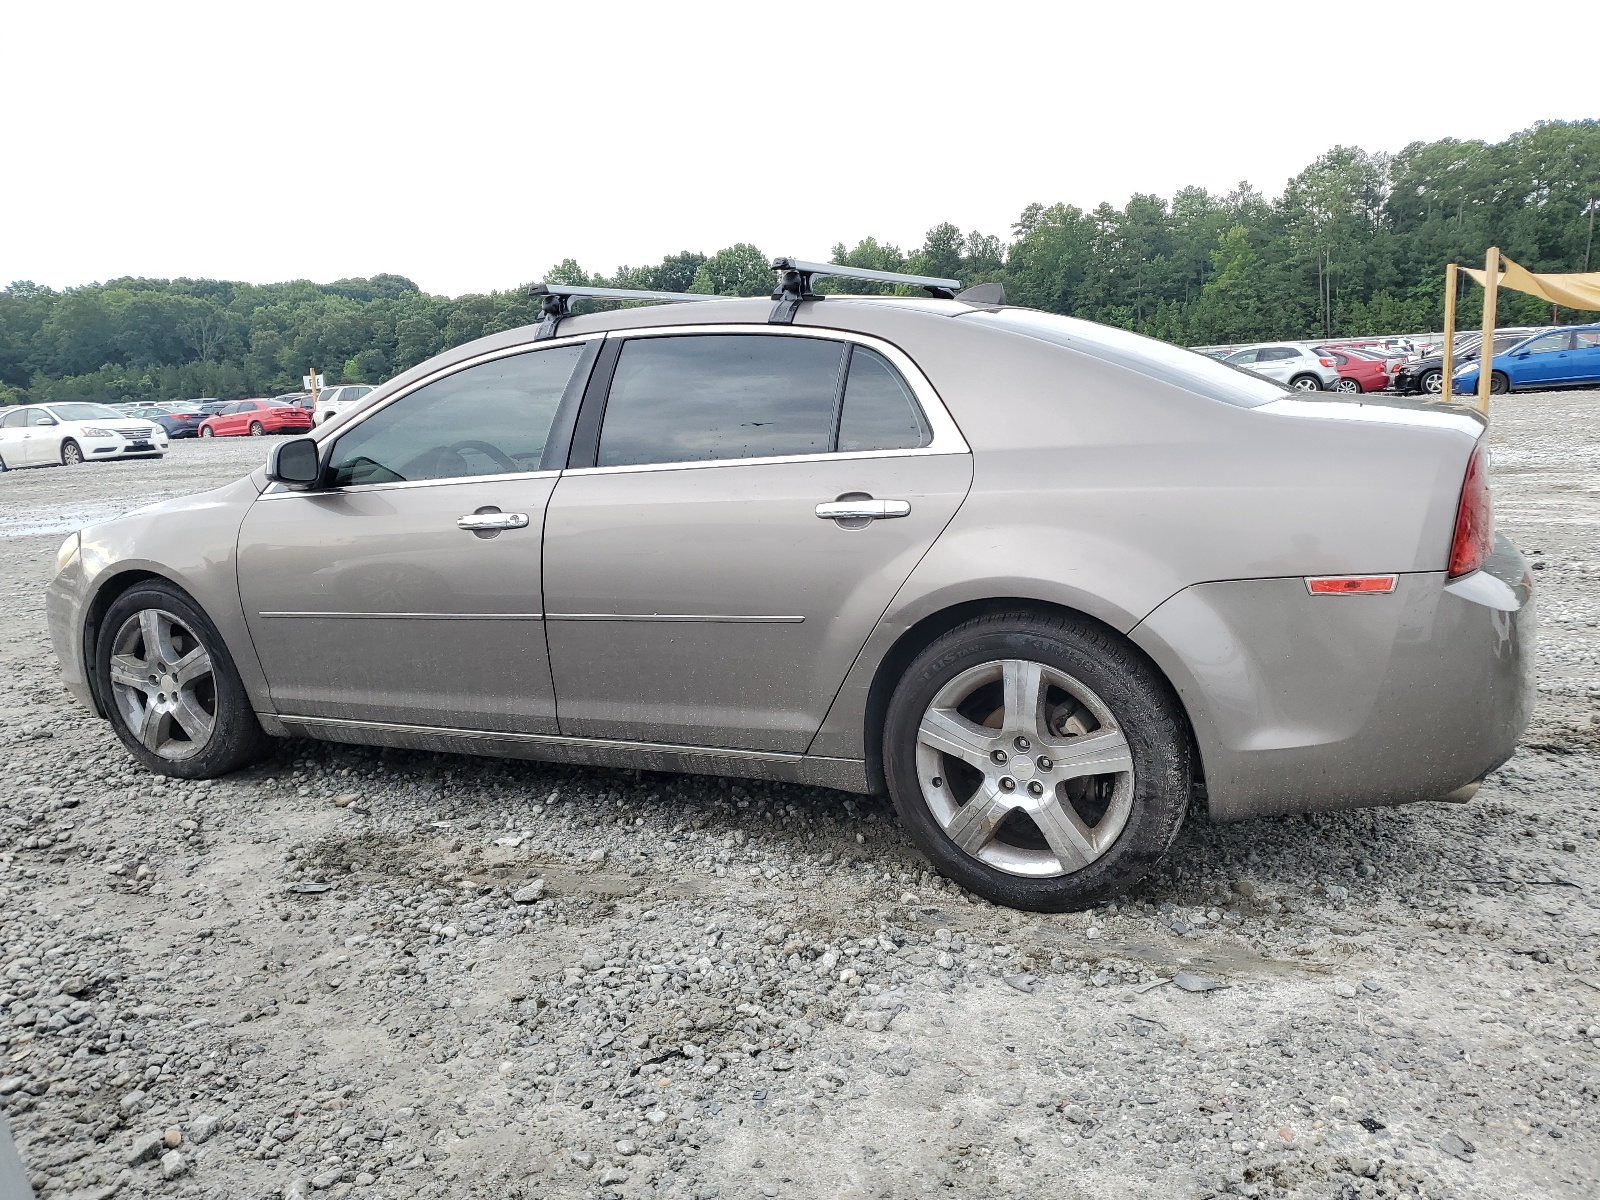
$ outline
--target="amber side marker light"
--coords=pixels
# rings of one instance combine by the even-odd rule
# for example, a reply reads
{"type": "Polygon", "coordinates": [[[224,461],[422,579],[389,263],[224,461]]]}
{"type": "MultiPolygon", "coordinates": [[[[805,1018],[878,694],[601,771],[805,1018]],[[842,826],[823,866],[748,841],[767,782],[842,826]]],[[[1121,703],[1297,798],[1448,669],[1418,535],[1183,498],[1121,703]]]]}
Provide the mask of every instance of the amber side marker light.
{"type": "Polygon", "coordinates": [[[1307,577],[1305,581],[1311,595],[1361,595],[1388,594],[1394,592],[1398,583],[1398,574],[1388,575],[1307,577]]]}

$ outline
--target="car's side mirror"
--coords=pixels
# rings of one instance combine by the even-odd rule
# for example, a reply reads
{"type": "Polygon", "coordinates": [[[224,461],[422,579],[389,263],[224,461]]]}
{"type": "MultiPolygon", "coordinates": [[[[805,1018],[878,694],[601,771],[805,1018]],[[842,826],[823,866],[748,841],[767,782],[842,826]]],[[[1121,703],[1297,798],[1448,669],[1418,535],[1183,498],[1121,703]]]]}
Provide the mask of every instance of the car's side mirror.
{"type": "Polygon", "coordinates": [[[314,438],[301,437],[276,444],[270,453],[266,468],[267,477],[269,481],[283,484],[293,490],[308,490],[316,486],[321,473],[319,444],[314,438]]]}

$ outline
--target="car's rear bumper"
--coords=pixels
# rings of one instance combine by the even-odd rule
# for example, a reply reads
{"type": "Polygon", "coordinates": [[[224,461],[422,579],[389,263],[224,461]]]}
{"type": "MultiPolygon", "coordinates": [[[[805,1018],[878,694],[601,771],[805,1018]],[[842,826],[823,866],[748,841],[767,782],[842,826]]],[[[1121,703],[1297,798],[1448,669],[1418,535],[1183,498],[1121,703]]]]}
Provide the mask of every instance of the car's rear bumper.
{"type": "Polygon", "coordinates": [[[1486,774],[1510,757],[1532,710],[1535,615],[1530,574],[1518,549],[1501,536],[1485,569],[1453,582],[1440,573],[1404,573],[1392,595],[1312,597],[1301,578],[1206,583],[1186,589],[1157,608],[1132,634],[1167,673],[1185,704],[1194,727],[1213,816],[1217,819],[1350,808],[1443,798],[1486,774]]]}

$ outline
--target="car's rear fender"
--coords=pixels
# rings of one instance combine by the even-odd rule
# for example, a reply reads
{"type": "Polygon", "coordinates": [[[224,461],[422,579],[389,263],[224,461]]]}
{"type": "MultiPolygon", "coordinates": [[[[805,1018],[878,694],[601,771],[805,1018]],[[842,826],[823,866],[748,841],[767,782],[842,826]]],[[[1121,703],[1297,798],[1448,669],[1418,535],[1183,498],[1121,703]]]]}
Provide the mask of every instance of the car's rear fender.
{"type": "Polygon", "coordinates": [[[1531,711],[1534,616],[1530,578],[1520,553],[1502,536],[1484,569],[1453,582],[1442,572],[1405,573],[1391,594],[1313,596],[1302,577],[1229,581],[1194,585],[1165,601],[1128,635],[1158,664],[1177,690],[1189,714],[1203,766],[1213,818],[1222,819],[1439,799],[1480,778],[1510,755],[1531,711]]]}

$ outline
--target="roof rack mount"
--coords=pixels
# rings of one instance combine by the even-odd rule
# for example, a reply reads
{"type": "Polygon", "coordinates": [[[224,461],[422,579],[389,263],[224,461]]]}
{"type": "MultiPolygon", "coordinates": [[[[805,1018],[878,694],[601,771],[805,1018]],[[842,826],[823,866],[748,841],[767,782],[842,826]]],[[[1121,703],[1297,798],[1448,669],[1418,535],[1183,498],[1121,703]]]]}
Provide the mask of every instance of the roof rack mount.
{"type": "Polygon", "coordinates": [[[786,257],[773,259],[772,268],[781,273],[780,281],[772,296],[775,302],[768,323],[792,324],[801,301],[822,298],[812,291],[812,279],[824,277],[846,278],[925,288],[933,297],[952,299],[962,283],[956,279],[929,277],[846,266],[838,264],[809,262],[786,257]]]}
{"type": "Polygon", "coordinates": [[[628,289],[618,289],[554,283],[541,283],[530,286],[529,293],[542,300],[542,318],[534,340],[544,340],[555,336],[560,321],[571,314],[570,304],[573,299],[590,298],[616,300],[702,301],[727,298],[715,295],[628,289]]]}

